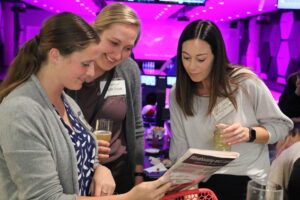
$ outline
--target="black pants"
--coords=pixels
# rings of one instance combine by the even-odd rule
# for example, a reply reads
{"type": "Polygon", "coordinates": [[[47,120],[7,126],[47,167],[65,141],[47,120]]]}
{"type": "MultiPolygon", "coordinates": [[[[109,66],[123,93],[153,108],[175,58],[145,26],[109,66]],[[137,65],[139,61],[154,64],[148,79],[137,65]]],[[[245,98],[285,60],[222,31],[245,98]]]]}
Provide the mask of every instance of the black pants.
{"type": "Polygon", "coordinates": [[[208,188],[212,190],[216,195],[219,200],[246,200],[247,184],[250,179],[248,176],[244,176],[226,175],[221,175],[217,174],[210,177],[210,178],[207,182],[203,182],[199,183],[199,188],[208,188]]]}
{"type": "Polygon", "coordinates": [[[133,188],[134,184],[134,178],[131,168],[130,170],[130,165],[127,158],[127,155],[122,155],[121,157],[114,161],[106,164],[103,164],[111,170],[113,176],[116,183],[116,187],[115,192],[117,194],[122,194],[127,192],[133,188]]]}

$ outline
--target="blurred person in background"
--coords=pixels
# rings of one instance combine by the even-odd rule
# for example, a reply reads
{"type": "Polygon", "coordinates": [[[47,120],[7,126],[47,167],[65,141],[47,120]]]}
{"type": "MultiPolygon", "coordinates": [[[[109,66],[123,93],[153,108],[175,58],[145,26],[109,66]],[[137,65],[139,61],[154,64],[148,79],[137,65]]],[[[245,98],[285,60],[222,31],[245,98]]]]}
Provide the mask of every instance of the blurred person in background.
{"type": "Polygon", "coordinates": [[[297,123],[300,127],[300,71],[294,73],[289,76],[284,90],[281,96],[280,97],[278,105],[284,114],[291,118],[295,125],[295,127],[297,123]]]}
{"type": "Polygon", "coordinates": [[[298,200],[300,196],[300,127],[292,129],[289,134],[284,141],[278,142],[276,150],[276,157],[273,161],[271,165],[270,173],[269,177],[269,181],[283,186],[284,190],[284,200],[298,200]]]}

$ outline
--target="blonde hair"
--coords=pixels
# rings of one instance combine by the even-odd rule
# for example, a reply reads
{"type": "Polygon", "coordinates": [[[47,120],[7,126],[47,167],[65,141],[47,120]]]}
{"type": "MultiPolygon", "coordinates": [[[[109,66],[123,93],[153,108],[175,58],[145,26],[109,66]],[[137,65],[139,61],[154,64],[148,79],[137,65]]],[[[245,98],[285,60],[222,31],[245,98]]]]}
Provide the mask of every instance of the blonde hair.
{"type": "Polygon", "coordinates": [[[98,33],[100,33],[105,30],[109,28],[112,24],[117,23],[127,24],[136,25],[138,29],[138,35],[136,39],[135,44],[136,44],[140,36],[141,23],[135,11],[130,7],[120,3],[114,3],[107,6],[98,14],[94,23],[93,22],[93,26],[98,33]]]}

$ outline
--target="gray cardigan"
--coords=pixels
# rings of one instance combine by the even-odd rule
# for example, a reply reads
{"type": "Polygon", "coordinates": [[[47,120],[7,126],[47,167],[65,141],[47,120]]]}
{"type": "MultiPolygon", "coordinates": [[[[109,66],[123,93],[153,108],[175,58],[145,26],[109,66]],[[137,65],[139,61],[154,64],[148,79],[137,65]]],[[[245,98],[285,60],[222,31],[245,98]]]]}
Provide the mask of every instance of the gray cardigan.
{"type": "Polygon", "coordinates": [[[116,67],[116,72],[121,75],[124,79],[126,84],[126,100],[127,108],[125,125],[126,135],[125,134],[127,145],[127,150],[132,167],[133,171],[136,164],[143,165],[144,161],[144,132],[143,123],[141,115],[141,87],[140,72],[137,63],[130,58],[128,58],[116,67]]]}
{"type": "MultiPolygon", "coordinates": [[[[32,75],[30,79],[11,92],[3,101],[0,105],[0,200],[21,200],[30,199],[43,200],[47,199],[56,200],[75,200],[79,192],[78,186],[77,163],[74,148],[68,132],[65,128],[36,76],[32,75]]],[[[83,118],[81,111],[75,102],[67,95],[63,94],[74,112],[85,127],[90,130],[90,128],[83,118]]],[[[97,159],[94,164],[98,164],[97,159]]]]}

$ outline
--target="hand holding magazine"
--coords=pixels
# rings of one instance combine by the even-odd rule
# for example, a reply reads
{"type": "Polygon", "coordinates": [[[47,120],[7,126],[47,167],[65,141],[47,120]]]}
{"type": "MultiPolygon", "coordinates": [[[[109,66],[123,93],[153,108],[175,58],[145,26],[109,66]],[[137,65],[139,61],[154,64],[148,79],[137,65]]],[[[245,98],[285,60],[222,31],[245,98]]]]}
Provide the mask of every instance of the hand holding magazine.
{"type": "Polygon", "coordinates": [[[175,185],[170,192],[171,193],[186,189],[198,183],[204,179],[210,176],[215,172],[235,159],[239,157],[239,153],[236,152],[222,151],[206,150],[196,149],[190,148],[167,172],[171,175],[170,179],[175,185]]]}

